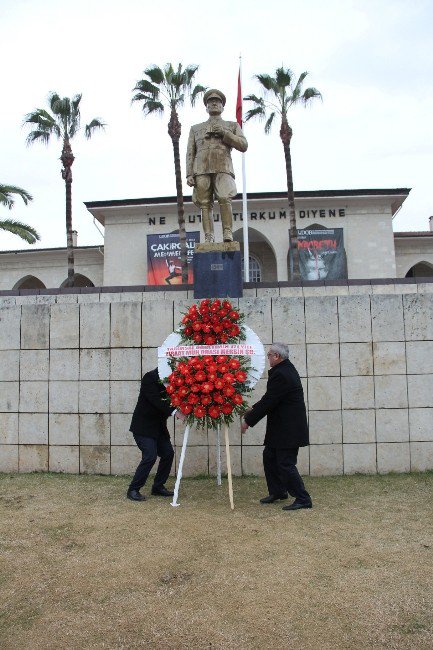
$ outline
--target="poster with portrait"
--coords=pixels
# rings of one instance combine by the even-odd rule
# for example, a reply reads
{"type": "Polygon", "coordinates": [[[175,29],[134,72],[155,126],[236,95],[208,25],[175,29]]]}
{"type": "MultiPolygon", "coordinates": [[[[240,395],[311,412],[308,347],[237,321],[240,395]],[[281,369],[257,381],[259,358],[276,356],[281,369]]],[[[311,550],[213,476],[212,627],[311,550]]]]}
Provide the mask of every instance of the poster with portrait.
{"type": "MultiPolygon", "coordinates": [[[[165,233],[157,234],[147,235],[147,285],[177,285],[182,284],[179,233],[165,233]]],[[[188,266],[188,283],[193,284],[193,267],[192,262],[195,246],[200,240],[200,231],[186,233],[187,258],[188,266]]]]}
{"type": "Polygon", "coordinates": [[[347,279],[347,261],[344,247],[343,228],[311,228],[297,230],[300,272],[302,280],[324,280],[347,279]]]}

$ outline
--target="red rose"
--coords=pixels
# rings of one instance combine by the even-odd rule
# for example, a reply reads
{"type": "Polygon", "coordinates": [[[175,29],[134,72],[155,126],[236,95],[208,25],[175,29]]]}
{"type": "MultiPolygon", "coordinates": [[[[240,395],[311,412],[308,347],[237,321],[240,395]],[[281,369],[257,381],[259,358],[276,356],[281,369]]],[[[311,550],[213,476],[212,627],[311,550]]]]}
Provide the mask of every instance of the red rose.
{"type": "Polygon", "coordinates": [[[213,336],[211,335],[207,335],[204,337],[204,341],[206,345],[214,345],[216,341],[216,338],[213,336]]]}
{"type": "Polygon", "coordinates": [[[223,326],[220,324],[215,324],[213,328],[215,334],[219,334],[223,332],[223,326]]]}
{"type": "Polygon", "coordinates": [[[193,393],[190,393],[188,397],[188,403],[194,405],[199,403],[200,401],[200,399],[198,395],[193,393]]]}
{"type": "Polygon", "coordinates": [[[218,418],[220,415],[220,408],[217,406],[211,406],[208,411],[209,412],[209,416],[214,419],[218,418]]]}
{"type": "Polygon", "coordinates": [[[227,316],[228,314],[228,310],[224,308],[222,308],[221,310],[220,308],[219,314],[220,318],[223,318],[227,316]]]}
{"type": "Polygon", "coordinates": [[[231,358],[229,362],[229,367],[232,369],[237,370],[240,366],[240,361],[236,358],[231,358]]]}
{"type": "Polygon", "coordinates": [[[177,376],[175,372],[173,372],[169,375],[168,379],[170,383],[171,384],[175,384],[175,383],[177,376]]]}
{"type": "Polygon", "coordinates": [[[199,382],[202,382],[206,380],[206,373],[202,370],[198,370],[198,371],[195,376],[195,380],[199,382]]]}
{"type": "Polygon", "coordinates": [[[231,414],[233,410],[233,406],[231,404],[225,403],[221,408],[222,413],[226,415],[227,415],[231,414]]]}
{"type": "Polygon", "coordinates": [[[218,315],[214,314],[213,314],[210,319],[210,320],[213,325],[218,324],[220,319],[219,319],[218,315]]]}
{"type": "Polygon", "coordinates": [[[200,332],[200,331],[202,328],[201,322],[195,321],[192,325],[193,330],[196,332],[200,332]]]}
{"type": "Polygon", "coordinates": [[[184,403],[185,404],[181,404],[179,408],[180,408],[181,412],[187,415],[191,413],[193,408],[190,404],[184,403]]]}
{"type": "Polygon", "coordinates": [[[229,334],[234,337],[234,336],[238,336],[240,332],[240,329],[238,325],[234,324],[230,329],[229,334]]]}
{"type": "Polygon", "coordinates": [[[184,332],[185,336],[189,337],[193,334],[193,330],[191,326],[187,326],[186,328],[185,326],[184,332]]]}
{"type": "Polygon", "coordinates": [[[213,382],[215,382],[217,379],[218,378],[216,372],[208,372],[207,377],[208,381],[213,382]]]}
{"type": "Polygon", "coordinates": [[[226,343],[228,340],[228,335],[226,333],[222,333],[219,338],[221,343],[226,343]]]}
{"type": "Polygon", "coordinates": [[[217,378],[214,384],[214,385],[217,390],[221,390],[224,386],[224,382],[222,378],[217,378]]]}
{"type": "Polygon", "coordinates": [[[230,319],[235,321],[239,319],[239,313],[236,311],[232,311],[229,313],[229,317],[230,319]]]}
{"type": "Polygon", "coordinates": [[[195,333],[193,337],[194,342],[196,343],[200,343],[202,342],[202,338],[201,334],[197,333],[195,333]]]}
{"type": "Polygon", "coordinates": [[[173,395],[171,398],[171,404],[176,407],[180,405],[181,401],[181,399],[179,395],[173,395]]]}
{"type": "Polygon", "coordinates": [[[193,375],[190,374],[185,376],[185,382],[187,385],[191,385],[195,383],[195,379],[193,375]]]}
{"type": "Polygon", "coordinates": [[[203,394],[201,397],[201,402],[203,406],[208,405],[212,403],[212,397],[208,394],[203,394]]]}
{"type": "Polygon", "coordinates": [[[211,364],[213,361],[213,356],[209,355],[205,355],[207,356],[203,356],[202,359],[203,363],[207,365],[207,364],[211,364]]]}
{"type": "Polygon", "coordinates": [[[224,383],[225,382],[230,384],[234,383],[235,379],[235,377],[230,373],[225,373],[223,376],[224,383]]]}
{"type": "Polygon", "coordinates": [[[212,330],[212,328],[211,324],[207,323],[202,325],[202,331],[206,334],[211,334],[212,330]]]}
{"type": "Polygon", "coordinates": [[[184,383],[184,378],[182,376],[178,375],[175,380],[175,385],[178,386],[178,387],[183,385],[184,383]]]}
{"type": "Polygon", "coordinates": [[[224,374],[228,372],[229,369],[228,364],[224,363],[225,364],[221,364],[218,369],[219,372],[224,375],[224,374]]]}
{"type": "Polygon", "coordinates": [[[197,393],[200,392],[201,388],[202,387],[198,384],[195,383],[191,385],[191,390],[193,393],[197,393]]]}
{"type": "Polygon", "coordinates": [[[208,373],[215,373],[217,372],[218,368],[217,364],[213,363],[210,363],[207,367],[208,373]]]}
{"type": "Polygon", "coordinates": [[[225,299],[222,303],[222,307],[225,309],[230,310],[232,309],[232,305],[230,301],[226,300],[225,299]]]}
{"type": "Polygon", "coordinates": [[[218,404],[223,404],[225,401],[224,396],[220,394],[222,393],[216,392],[215,391],[212,395],[213,401],[218,404]]]}
{"type": "Polygon", "coordinates": [[[203,370],[204,368],[204,364],[198,357],[194,365],[194,367],[196,371],[203,370]]]}
{"type": "Polygon", "coordinates": [[[235,373],[235,377],[237,381],[242,383],[246,381],[247,375],[244,371],[239,371],[235,373]]]}
{"type": "Polygon", "coordinates": [[[232,321],[231,321],[228,319],[223,319],[221,323],[221,324],[225,331],[226,330],[232,327],[232,321]]]}
{"type": "Polygon", "coordinates": [[[178,393],[181,397],[185,397],[188,395],[189,391],[188,387],[184,385],[185,386],[181,386],[178,392],[178,393]]]}
{"type": "Polygon", "coordinates": [[[166,390],[169,395],[173,394],[176,390],[175,386],[171,384],[169,384],[166,388],[166,390]]]}
{"type": "Polygon", "coordinates": [[[203,406],[199,405],[194,408],[194,416],[198,418],[204,418],[206,414],[206,410],[203,406]]]}
{"type": "Polygon", "coordinates": [[[243,403],[243,396],[238,393],[236,393],[236,394],[232,396],[232,400],[235,404],[240,405],[243,403]]]}
{"type": "Polygon", "coordinates": [[[205,393],[209,393],[214,389],[214,385],[210,382],[204,382],[201,386],[201,391],[205,393]]]}
{"type": "Polygon", "coordinates": [[[191,357],[189,361],[189,365],[193,367],[193,368],[197,367],[195,366],[200,363],[200,359],[197,357],[191,357]]]}
{"type": "Polygon", "coordinates": [[[224,387],[223,391],[224,395],[228,397],[230,397],[236,393],[235,389],[232,385],[228,384],[224,387]]]}
{"type": "Polygon", "coordinates": [[[185,314],[183,317],[181,322],[184,324],[187,324],[190,320],[190,318],[188,314],[185,314]]]}
{"type": "Polygon", "coordinates": [[[220,355],[216,357],[216,359],[217,363],[222,364],[220,363],[225,363],[227,360],[227,356],[223,355],[220,355]]]}

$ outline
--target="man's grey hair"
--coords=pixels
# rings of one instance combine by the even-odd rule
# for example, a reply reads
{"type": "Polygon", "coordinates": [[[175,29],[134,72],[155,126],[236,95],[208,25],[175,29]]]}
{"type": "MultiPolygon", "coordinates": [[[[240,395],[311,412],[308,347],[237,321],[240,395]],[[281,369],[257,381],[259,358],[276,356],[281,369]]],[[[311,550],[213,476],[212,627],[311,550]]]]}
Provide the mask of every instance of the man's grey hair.
{"type": "Polygon", "coordinates": [[[289,348],[287,344],[279,342],[276,342],[271,344],[270,350],[279,354],[282,359],[284,360],[289,358],[289,348]]]}

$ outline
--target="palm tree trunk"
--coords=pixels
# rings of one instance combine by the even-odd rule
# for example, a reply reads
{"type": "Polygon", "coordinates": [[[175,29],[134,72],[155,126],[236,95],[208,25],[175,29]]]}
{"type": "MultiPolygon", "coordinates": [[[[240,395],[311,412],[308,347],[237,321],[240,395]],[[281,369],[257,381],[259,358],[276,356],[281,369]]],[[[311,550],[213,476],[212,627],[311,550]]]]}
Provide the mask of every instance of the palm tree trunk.
{"type": "Polygon", "coordinates": [[[62,176],[65,181],[66,206],[66,226],[67,244],[68,266],[68,279],[66,285],[68,287],[74,287],[74,256],[72,232],[72,171],[71,169],[74,159],[68,137],[65,137],[61,160],[63,164],[62,176]]]}
{"type": "Polygon", "coordinates": [[[181,126],[176,111],[172,109],[170,120],[168,126],[168,132],[172,140],[174,157],[177,203],[180,247],[180,256],[182,272],[182,284],[188,284],[188,268],[187,259],[186,236],[184,214],[184,209],[182,183],[179,146],[179,141],[181,133],[181,126]]]}
{"type": "Polygon", "coordinates": [[[299,256],[296,222],[296,217],[294,200],[293,179],[291,159],[290,144],[292,134],[292,130],[286,119],[283,115],[280,132],[280,136],[283,144],[286,168],[287,190],[288,203],[289,207],[290,231],[290,241],[291,257],[293,265],[293,271],[291,268],[291,281],[296,281],[300,280],[299,256]]]}

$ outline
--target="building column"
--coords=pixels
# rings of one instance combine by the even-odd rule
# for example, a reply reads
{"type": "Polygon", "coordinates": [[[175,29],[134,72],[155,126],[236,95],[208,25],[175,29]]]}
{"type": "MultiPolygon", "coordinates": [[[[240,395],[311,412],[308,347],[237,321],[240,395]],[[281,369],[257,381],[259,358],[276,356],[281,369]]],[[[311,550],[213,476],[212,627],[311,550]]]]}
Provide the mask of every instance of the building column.
{"type": "Polygon", "coordinates": [[[284,242],[277,247],[275,247],[275,251],[277,270],[277,280],[280,282],[284,282],[288,281],[288,270],[287,266],[288,246],[288,242],[284,242]]]}

